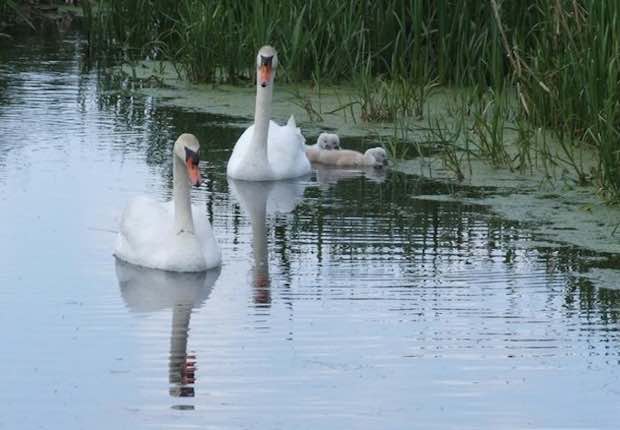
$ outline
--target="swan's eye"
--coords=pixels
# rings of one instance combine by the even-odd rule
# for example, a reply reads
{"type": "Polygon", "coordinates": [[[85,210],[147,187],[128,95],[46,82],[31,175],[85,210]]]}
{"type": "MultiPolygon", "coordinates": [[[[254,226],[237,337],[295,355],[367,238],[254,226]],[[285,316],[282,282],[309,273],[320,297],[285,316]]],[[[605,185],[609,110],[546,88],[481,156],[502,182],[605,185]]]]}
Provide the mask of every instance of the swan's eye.
{"type": "Polygon", "coordinates": [[[199,156],[198,152],[192,150],[186,147],[185,146],[186,158],[186,162],[191,162],[196,167],[199,163],[199,156]]]}
{"type": "Polygon", "coordinates": [[[260,63],[259,67],[261,67],[265,66],[269,68],[271,68],[273,65],[273,56],[266,56],[260,55],[260,63]]]}

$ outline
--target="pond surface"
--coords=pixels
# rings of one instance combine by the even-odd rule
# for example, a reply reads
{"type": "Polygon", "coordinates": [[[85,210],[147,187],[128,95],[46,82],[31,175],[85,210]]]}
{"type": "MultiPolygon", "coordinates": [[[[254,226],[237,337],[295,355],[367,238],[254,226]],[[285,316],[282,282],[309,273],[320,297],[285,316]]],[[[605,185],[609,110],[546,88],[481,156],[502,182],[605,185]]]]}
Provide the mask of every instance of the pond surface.
{"type": "Polygon", "coordinates": [[[602,289],[573,275],[594,260],[617,262],[617,257],[540,242],[526,226],[503,220],[478,206],[412,197],[447,193],[447,187],[410,174],[317,170],[309,177],[287,182],[248,185],[227,180],[224,167],[241,129],[227,118],[160,106],[157,99],[116,92],[117,84],[96,69],[87,69],[81,57],[79,34],[61,40],[21,39],[0,46],[0,322],[1,354],[0,429],[242,428],[255,429],[411,429],[617,428],[620,405],[620,290],[602,289]],[[120,214],[130,197],[143,193],[165,200],[171,198],[171,144],[180,132],[196,133],[205,151],[201,165],[205,183],[192,194],[211,221],[222,248],[225,265],[206,274],[178,275],[140,269],[116,262],[112,255],[120,214]]]}

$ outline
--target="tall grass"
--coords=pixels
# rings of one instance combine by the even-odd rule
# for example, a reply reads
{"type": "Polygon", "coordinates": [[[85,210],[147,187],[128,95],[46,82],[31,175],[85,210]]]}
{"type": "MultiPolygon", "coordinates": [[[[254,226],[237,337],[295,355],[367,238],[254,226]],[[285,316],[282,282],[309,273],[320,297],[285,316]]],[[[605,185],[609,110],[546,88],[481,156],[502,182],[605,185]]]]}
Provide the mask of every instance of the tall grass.
{"type": "MultiPolygon", "coordinates": [[[[223,0],[99,0],[91,15],[92,43],[95,49],[104,48],[135,58],[160,57],[177,61],[193,81],[236,81],[252,79],[254,56],[259,46],[269,42],[278,48],[281,65],[279,79],[291,81],[332,82],[353,82],[359,89],[362,113],[369,120],[394,120],[403,115],[422,117],[424,104],[430,90],[436,85],[476,87],[482,94],[516,93],[519,129],[525,124],[552,129],[562,141],[568,160],[576,148],[593,147],[600,157],[596,172],[579,172],[583,180],[594,176],[609,199],[617,199],[620,194],[620,3],[615,0],[533,0],[529,1],[489,0],[474,1],[456,0],[261,0],[230,2],[223,0]]],[[[498,114],[479,118],[473,131],[487,141],[481,142],[497,164],[505,157],[501,144],[501,111],[493,110],[498,114]]]]}
{"type": "Polygon", "coordinates": [[[32,30],[37,30],[33,19],[33,12],[37,12],[32,8],[37,4],[33,3],[27,3],[20,0],[0,0],[0,35],[8,36],[7,34],[1,33],[5,27],[24,26],[28,27],[32,30]]]}
{"type": "MultiPolygon", "coordinates": [[[[534,47],[525,60],[528,74],[523,79],[526,90],[531,122],[549,127],[554,130],[564,148],[568,145],[578,146],[589,145],[597,149],[599,156],[599,168],[595,175],[608,197],[617,200],[620,196],[620,119],[618,107],[620,100],[620,88],[618,84],[620,77],[620,3],[612,1],[583,0],[568,2],[558,2],[553,6],[548,6],[548,17],[537,24],[534,34],[535,42],[534,47]],[[565,143],[568,138],[572,143],[565,143]]],[[[571,158],[571,150],[565,149],[566,158],[579,170],[579,164],[571,158]]],[[[579,172],[580,179],[586,180],[587,172],[579,172]]]]}
{"type": "MultiPolygon", "coordinates": [[[[252,62],[257,47],[269,42],[278,47],[282,64],[286,64],[285,79],[298,81],[321,78],[329,81],[350,80],[355,73],[368,69],[373,76],[406,77],[420,84],[437,76],[442,83],[469,84],[506,74],[500,43],[495,35],[491,12],[486,3],[445,0],[403,0],[365,1],[353,0],[338,2],[331,0],[293,1],[289,2],[270,0],[227,2],[223,0],[126,0],[121,2],[110,0],[98,0],[95,31],[100,35],[98,42],[103,46],[138,48],[136,55],[144,55],[153,45],[162,47],[160,52],[182,61],[197,77],[214,79],[213,68],[221,68],[245,71],[252,62]],[[199,59],[205,52],[210,61],[199,59]],[[211,51],[219,54],[210,57],[211,51]]],[[[237,74],[227,74],[225,79],[234,79],[237,74]]]]}

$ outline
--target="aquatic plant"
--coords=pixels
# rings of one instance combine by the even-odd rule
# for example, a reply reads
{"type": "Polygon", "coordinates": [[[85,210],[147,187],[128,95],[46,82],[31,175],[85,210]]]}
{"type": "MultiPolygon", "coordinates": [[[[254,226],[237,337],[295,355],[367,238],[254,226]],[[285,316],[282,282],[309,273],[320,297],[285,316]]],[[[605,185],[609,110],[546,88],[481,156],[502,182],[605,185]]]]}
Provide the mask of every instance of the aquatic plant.
{"type": "Polygon", "coordinates": [[[440,157],[445,168],[452,172],[457,180],[461,181],[465,179],[465,174],[463,170],[465,158],[467,158],[470,177],[472,173],[469,157],[471,153],[469,146],[471,140],[469,137],[469,130],[465,123],[465,117],[461,116],[457,121],[448,121],[441,117],[428,120],[428,127],[426,137],[426,143],[431,144],[438,148],[440,157]]]}
{"type": "MultiPolygon", "coordinates": [[[[0,17],[2,17],[2,22],[0,22],[0,30],[2,25],[9,25],[12,23],[22,22],[28,26],[32,29],[35,28],[29,15],[23,11],[20,3],[14,0],[0,0],[0,17]]],[[[0,33],[1,36],[4,33],[0,33]]]]}
{"type": "Polygon", "coordinates": [[[498,98],[494,102],[489,104],[485,107],[484,111],[475,115],[474,121],[472,129],[472,135],[476,138],[470,138],[469,142],[478,149],[479,154],[490,162],[495,167],[511,167],[511,160],[506,148],[505,134],[507,114],[507,109],[501,102],[497,102],[498,98]]]}
{"type": "Polygon", "coordinates": [[[528,168],[531,172],[535,162],[533,154],[535,141],[536,132],[531,125],[521,118],[522,119],[517,119],[516,123],[517,139],[516,138],[517,155],[513,158],[513,162],[517,162],[514,168],[521,173],[525,173],[528,168]]]}

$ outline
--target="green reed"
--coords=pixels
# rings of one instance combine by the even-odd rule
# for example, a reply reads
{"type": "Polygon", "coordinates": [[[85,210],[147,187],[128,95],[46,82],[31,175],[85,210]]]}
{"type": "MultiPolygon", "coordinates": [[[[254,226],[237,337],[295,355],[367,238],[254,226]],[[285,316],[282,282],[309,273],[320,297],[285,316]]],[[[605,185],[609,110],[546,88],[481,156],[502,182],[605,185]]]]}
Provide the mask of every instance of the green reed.
{"type": "Polygon", "coordinates": [[[28,13],[24,13],[19,0],[0,0],[0,21],[0,35],[3,35],[2,31],[4,26],[11,26],[21,22],[27,26],[34,30],[35,28],[31,18],[28,13]]]}
{"type": "MultiPolygon", "coordinates": [[[[562,139],[563,155],[583,183],[593,177],[609,199],[618,199],[620,188],[620,4],[615,0],[533,0],[528,2],[501,0],[347,0],[339,2],[331,0],[268,0],[228,2],[223,0],[99,0],[90,15],[91,43],[96,51],[116,52],[130,58],[161,58],[175,61],[189,78],[196,81],[235,82],[252,80],[256,48],[268,42],[277,47],[281,66],[278,79],[293,82],[309,81],[315,85],[343,82],[355,84],[364,120],[396,121],[403,116],[422,117],[428,95],[436,85],[478,88],[480,95],[514,93],[522,153],[516,163],[522,170],[531,159],[527,127],[549,129],[562,139]],[[591,147],[598,155],[598,167],[595,172],[583,172],[574,152],[591,147]]],[[[507,113],[499,108],[501,100],[490,100],[494,108],[486,112],[474,112],[473,138],[493,164],[507,164],[502,131],[507,113]]]]}

